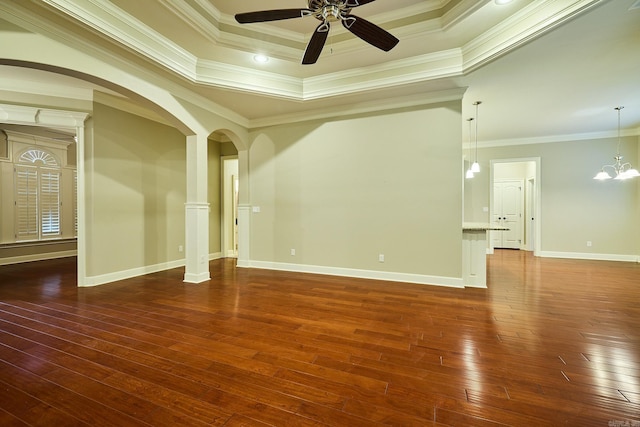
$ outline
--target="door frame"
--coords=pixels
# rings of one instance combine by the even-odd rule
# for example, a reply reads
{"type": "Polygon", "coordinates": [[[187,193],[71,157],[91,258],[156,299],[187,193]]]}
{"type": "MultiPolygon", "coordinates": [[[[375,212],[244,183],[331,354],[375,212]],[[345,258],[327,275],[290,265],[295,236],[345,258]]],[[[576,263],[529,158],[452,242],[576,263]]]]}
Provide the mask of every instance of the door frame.
{"type": "MultiPolygon", "coordinates": [[[[535,192],[533,201],[534,205],[533,248],[528,248],[533,250],[535,256],[539,256],[541,249],[541,245],[542,241],[541,236],[542,233],[541,194],[542,187],[541,182],[541,157],[526,157],[524,158],[516,158],[494,159],[490,159],[490,173],[489,196],[490,209],[489,218],[493,218],[493,188],[495,179],[494,172],[495,165],[501,163],[510,163],[535,162],[535,192]]],[[[490,238],[488,253],[494,253],[494,248],[490,238]]],[[[531,220],[528,217],[524,225],[526,228],[531,220]]],[[[528,181],[530,177],[525,177],[525,181],[528,181]]]]}
{"type": "Polygon", "coordinates": [[[525,235],[528,236],[527,241],[526,250],[530,251],[534,251],[536,239],[535,233],[536,227],[536,208],[538,199],[535,195],[537,188],[537,181],[535,177],[531,177],[526,179],[525,187],[526,185],[525,220],[525,235]]]}
{"type": "Polygon", "coordinates": [[[237,201],[235,198],[235,184],[229,177],[235,177],[239,182],[239,176],[235,175],[229,175],[227,166],[230,162],[235,163],[234,169],[239,170],[238,155],[230,155],[228,156],[221,156],[221,192],[222,218],[220,226],[221,228],[221,251],[224,258],[238,258],[237,245],[237,233],[238,223],[237,201]],[[229,232],[232,228],[234,232],[229,232]],[[229,191],[230,187],[234,189],[229,191]]]}

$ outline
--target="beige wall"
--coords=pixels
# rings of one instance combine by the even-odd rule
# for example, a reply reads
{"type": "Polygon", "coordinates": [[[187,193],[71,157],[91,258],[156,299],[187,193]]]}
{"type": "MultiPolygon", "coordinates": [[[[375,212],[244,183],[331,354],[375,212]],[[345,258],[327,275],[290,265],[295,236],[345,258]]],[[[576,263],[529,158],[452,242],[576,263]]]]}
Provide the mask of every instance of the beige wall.
{"type": "MultiPolygon", "coordinates": [[[[622,182],[612,180],[601,182],[592,179],[604,163],[612,163],[616,148],[616,141],[612,139],[548,143],[479,149],[479,158],[484,171],[471,180],[465,180],[465,219],[469,221],[486,221],[489,215],[481,210],[483,206],[489,206],[489,165],[491,160],[507,159],[540,158],[541,192],[540,208],[541,246],[542,255],[562,253],[573,254],[596,254],[634,256],[640,255],[640,183],[638,179],[622,182]],[[587,247],[586,241],[592,241],[592,247],[587,247]]],[[[628,159],[639,159],[638,137],[622,138],[621,153],[628,159]]]]}
{"type": "Polygon", "coordinates": [[[311,122],[277,126],[253,132],[250,153],[250,184],[251,204],[261,210],[251,216],[251,259],[255,261],[321,266],[461,278],[462,208],[460,102],[456,101],[414,110],[345,118],[324,122],[311,122]],[[385,254],[385,263],[378,262],[379,254],[385,254]],[[296,250],[295,257],[290,254],[291,248],[296,250]]]}
{"type": "Polygon", "coordinates": [[[186,164],[185,137],[175,129],[95,102],[86,152],[87,270],[87,276],[97,276],[175,261],[185,257],[178,249],[185,239],[185,212],[186,164]]]}

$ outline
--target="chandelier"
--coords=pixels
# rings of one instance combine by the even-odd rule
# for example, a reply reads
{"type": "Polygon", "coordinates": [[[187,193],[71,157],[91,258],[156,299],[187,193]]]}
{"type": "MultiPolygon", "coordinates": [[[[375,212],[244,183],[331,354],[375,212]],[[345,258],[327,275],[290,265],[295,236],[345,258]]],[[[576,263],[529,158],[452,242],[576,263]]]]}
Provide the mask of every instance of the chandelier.
{"type": "Polygon", "coordinates": [[[610,165],[606,165],[602,167],[600,172],[593,178],[597,180],[607,180],[613,178],[605,169],[610,170],[614,173],[616,180],[624,180],[640,176],[640,172],[636,169],[628,162],[622,162],[623,157],[620,154],[620,144],[621,140],[620,133],[620,115],[621,111],[624,107],[622,106],[613,108],[617,111],[618,119],[618,126],[617,130],[618,134],[617,153],[615,157],[614,156],[615,163],[610,165]]]}

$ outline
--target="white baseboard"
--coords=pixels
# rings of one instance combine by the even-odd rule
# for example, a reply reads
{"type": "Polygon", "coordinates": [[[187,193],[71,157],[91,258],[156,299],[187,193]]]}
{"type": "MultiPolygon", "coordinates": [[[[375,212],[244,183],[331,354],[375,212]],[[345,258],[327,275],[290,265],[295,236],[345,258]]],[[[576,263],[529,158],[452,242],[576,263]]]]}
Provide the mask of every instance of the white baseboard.
{"type": "Polygon", "coordinates": [[[223,258],[223,256],[222,252],[218,252],[210,254],[209,255],[209,260],[216,260],[222,258],[223,258]]]}
{"type": "Polygon", "coordinates": [[[404,273],[378,271],[309,265],[256,261],[250,261],[237,267],[253,268],[293,272],[319,274],[368,279],[401,282],[428,285],[451,287],[460,288],[464,288],[462,278],[445,277],[404,273]]]}
{"type": "Polygon", "coordinates": [[[210,275],[210,271],[206,270],[208,271],[198,274],[186,274],[185,273],[183,282],[193,284],[197,284],[202,283],[211,279],[210,275]]]}
{"type": "MultiPolygon", "coordinates": [[[[100,285],[116,281],[140,276],[157,272],[185,266],[185,259],[182,259],[169,262],[121,271],[98,276],[86,277],[84,287],[88,287],[100,285]]],[[[189,283],[200,283],[209,280],[209,272],[198,275],[192,275],[189,277],[185,277],[185,281],[189,283]]],[[[209,260],[214,260],[222,258],[222,252],[217,252],[209,254],[209,260]]]]}
{"type": "Polygon", "coordinates": [[[238,258],[236,263],[236,267],[239,268],[251,268],[252,266],[250,261],[245,261],[238,258]]]}
{"type": "Polygon", "coordinates": [[[628,262],[640,262],[640,257],[635,255],[608,254],[590,253],[567,252],[547,251],[539,251],[539,257],[556,258],[576,259],[589,260],[615,261],[628,262]]]}
{"type": "Polygon", "coordinates": [[[35,254],[31,254],[19,256],[3,258],[0,258],[0,265],[6,265],[22,263],[26,262],[39,261],[62,258],[73,257],[77,256],[77,250],[70,250],[68,251],[62,251],[46,253],[35,254]]]}
{"type": "Polygon", "coordinates": [[[164,263],[160,263],[155,265],[146,266],[95,276],[87,276],[82,287],[90,287],[122,280],[171,269],[181,267],[185,265],[185,260],[181,259],[164,263]]]}

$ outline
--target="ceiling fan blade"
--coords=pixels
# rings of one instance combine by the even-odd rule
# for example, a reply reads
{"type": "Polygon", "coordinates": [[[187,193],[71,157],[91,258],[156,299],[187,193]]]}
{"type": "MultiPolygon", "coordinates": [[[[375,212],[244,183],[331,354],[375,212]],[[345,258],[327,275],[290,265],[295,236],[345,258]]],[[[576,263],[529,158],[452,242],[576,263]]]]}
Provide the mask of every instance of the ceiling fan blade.
{"type": "Polygon", "coordinates": [[[317,27],[306,49],[302,62],[303,65],[315,64],[320,55],[327,39],[330,27],[329,22],[324,22],[317,27]]]}
{"type": "Polygon", "coordinates": [[[249,23],[263,22],[281,20],[304,17],[312,13],[311,9],[279,9],[275,10],[269,10],[236,14],[235,18],[237,22],[242,24],[249,23]]]}
{"type": "Polygon", "coordinates": [[[392,49],[397,45],[399,41],[397,38],[380,27],[362,18],[353,15],[349,15],[341,21],[343,26],[360,38],[370,44],[384,51],[388,51],[392,49]]]}
{"type": "Polygon", "coordinates": [[[376,0],[347,0],[345,4],[347,7],[352,8],[364,5],[365,4],[372,2],[376,0]]]}

